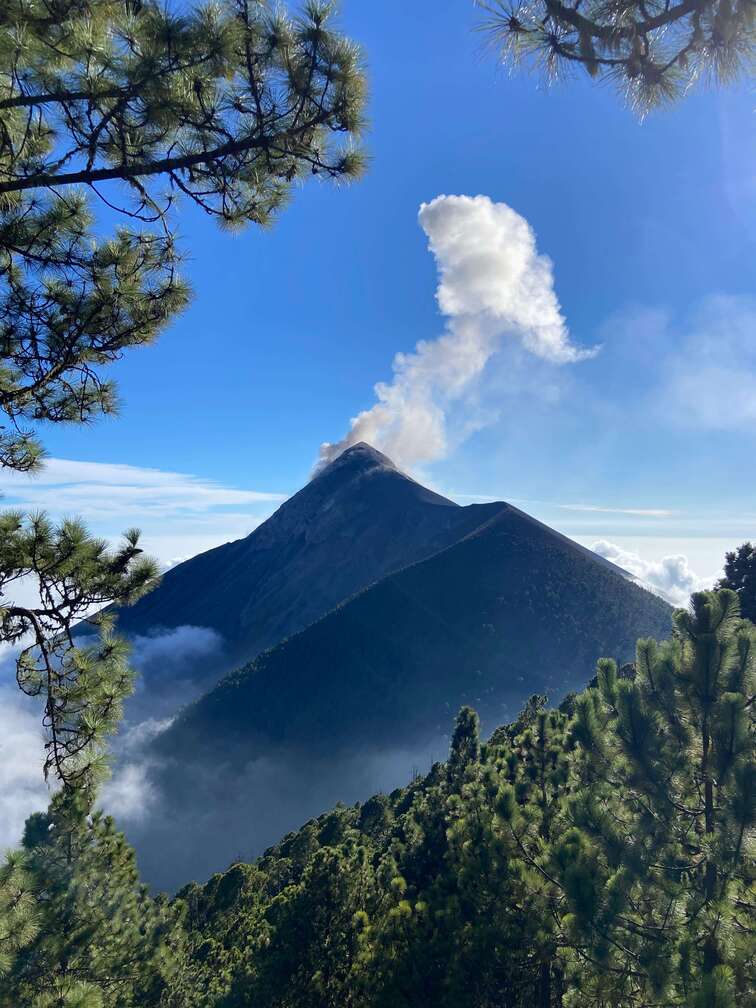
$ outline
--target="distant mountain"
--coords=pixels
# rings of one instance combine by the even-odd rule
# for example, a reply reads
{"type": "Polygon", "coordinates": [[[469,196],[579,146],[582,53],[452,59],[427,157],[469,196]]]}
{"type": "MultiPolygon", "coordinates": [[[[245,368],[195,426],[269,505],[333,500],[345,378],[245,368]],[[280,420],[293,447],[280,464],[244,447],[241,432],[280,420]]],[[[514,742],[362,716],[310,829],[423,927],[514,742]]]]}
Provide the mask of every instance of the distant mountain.
{"type": "MultiPolygon", "coordinates": [[[[247,537],[207,551],[167,571],[160,586],[133,606],[118,613],[119,629],[132,639],[187,626],[208,628],[222,637],[225,671],[273,646],[317,620],[335,606],[388,573],[436,553],[486,521],[501,505],[477,505],[462,507],[425,488],[397,470],[390,460],[367,444],[358,444],[342,454],[247,537]]],[[[181,670],[185,679],[208,679],[208,654],[200,653],[181,670]]]]}
{"type": "MultiPolygon", "coordinates": [[[[276,551],[302,579],[285,597],[298,599],[297,612],[303,614],[308,579],[315,593],[332,575],[340,591],[358,579],[350,558],[368,557],[376,570],[383,541],[389,573],[318,620],[233,673],[185,711],[152,743],[153,787],[164,796],[164,818],[146,822],[134,836],[147,876],[166,885],[207,874],[240,854],[248,858],[303,821],[339,800],[350,802],[398,785],[412,768],[424,769],[432,759],[445,757],[449,729],[460,704],[475,706],[487,731],[514,718],[530,693],[547,691],[554,701],[588,683],[600,655],[629,660],[639,636],[666,637],[670,623],[670,606],[628,579],[624,572],[512,506],[502,503],[461,509],[416,485],[365,445],[357,447],[331,465],[300,494],[309,519],[297,522],[297,509],[278,511],[279,520],[301,548],[313,549],[311,516],[316,509],[326,545],[305,559],[281,546],[285,533],[275,535],[276,551]],[[394,536],[422,555],[403,566],[394,536]]],[[[285,589],[270,568],[267,584],[285,589]]]]}

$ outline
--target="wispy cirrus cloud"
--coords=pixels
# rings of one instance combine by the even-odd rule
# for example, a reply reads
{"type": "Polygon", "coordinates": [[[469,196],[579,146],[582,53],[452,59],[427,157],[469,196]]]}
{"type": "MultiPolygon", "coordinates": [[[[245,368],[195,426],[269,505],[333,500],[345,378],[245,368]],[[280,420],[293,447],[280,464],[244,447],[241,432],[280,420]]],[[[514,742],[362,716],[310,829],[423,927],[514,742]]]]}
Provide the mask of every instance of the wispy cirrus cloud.
{"type": "Polygon", "coordinates": [[[587,503],[563,503],[532,499],[508,498],[504,495],[488,494],[467,494],[449,493],[454,500],[481,503],[509,500],[508,502],[516,505],[531,506],[535,505],[565,511],[603,514],[624,515],[633,517],[660,518],[672,518],[678,515],[678,511],[665,508],[651,508],[631,506],[609,506],[587,503]]]}
{"type": "Polygon", "coordinates": [[[606,351],[605,359],[611,370],[610,402],[619,410],[626,423],[649,422],[663,430],[693,430],[705,433],[756,433],[756,297],[736,294],[711,293],[701,298],[684,313],[675,313],[664,307],[628,307],[606,322],[601,332],[606,351]]]}
{"type": "Polygon", "coordinates": [[[39,474],[29,475],[4,471],[0,475],[0,490],[8,501],[21,507],[48,506],[53,501],[58,512],[68,508],[83,515],[124,514],[172,515],[178,512],[202,514],[212,509],[279,502],[285,498],[281,494],[234,488],[188,474],[123,464],[91,462],[50,458],[39,474]]]}
{"type": "Polygon", "coordinates": [[[698,308],[677,341],[675,353],[665,362],[663,383],[659,403],[662,410],[675,422],[687,427],[716,431],[756,430],[756,299],[752,297],[715,295],[706,299],[698,308]]]}
{"type": "Polygon", "coordinates": [[[28,511],[44,510],[54,518],[82,517],[96,534],[114,540],[125,527],[139,526],[143,532],[143,544],[165,566],[231,539],[247,535],[285,499],[284,494],[234,487],[186,473],[123,464],[49,458],[40,473],[31,475],[3,471],[0,475],[0,505],[28,511]]]}
{"type": "Polygon", "coordinates": [[[591,504],[556,504],[555,506],[561,510],[578,512],[603,513],[633,516],[639,517],[668,518],[675,516],[678,512],[668,509],[658,508],[614,507],[591,504]]]}

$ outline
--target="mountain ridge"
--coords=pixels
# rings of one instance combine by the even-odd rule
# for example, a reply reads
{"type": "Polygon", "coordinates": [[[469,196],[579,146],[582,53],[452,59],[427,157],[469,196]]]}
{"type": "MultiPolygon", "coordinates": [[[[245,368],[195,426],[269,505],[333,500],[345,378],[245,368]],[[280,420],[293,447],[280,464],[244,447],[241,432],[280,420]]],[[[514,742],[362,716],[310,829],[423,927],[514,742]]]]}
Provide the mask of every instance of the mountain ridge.
{"type": "MultiPolygon", "coordinates": [[[[254,857],[279,836],[339,801],[350,803],[400,785],[409,773],[443,756],[456,709],[465,704],[477,708],[486,732],[514,718],[531,693],[547,693],[555,701],[588,683],[600,656],[632,661],[637,638],[668,635],[671,607],[637,585],[622,570],[511,505],[501,503],[458,506],[430,492],[432,513],[454,516],[454,523],[440,526],[450,542],[387,573],[344,598],[323,615],[240,666],[184,709],[149,746],[149,787],[160,796],[161,814],[129,831],[148,879],[162,887],[206,875],[239,855],[254,857]]],[[[345,541],[368,556],[358,530],[376,531],[358,516],[340,515],[345,541]]],[[[391,532],[391,521],[378,524],[378,542],[391,532]]],[[[420,486],[403,478],[402,488],[420,486]]],[[[425,550],[434,537],[424,536],[425,550]]]]}
{"type": "MultiPolygon", "coordinates": [[[[668,628],[670,608],[667,603],[638,585],[612,564],[576,543],[511,505],[478,505],[482,508],[495,506],[498,510],[460,539],[426,558],[421,559],[387,575],[341,602],[321,618],[262,653],[250,662],[226,676],[215,688],[186,709],[177,720],[179,724],[191,717],[192,712],[211,702],[221,691],[243,681],[246,674],[266,665],[291,648],[300,648],[302,655],[310,653],[314,662],[318,652],[311,642],[312,637],[319,636],[324,625],[341,621],[346,613],[365,606],[372,608],[375,597],[396,589],[408,599],[414,594],[403,587],[419,575],[431,587],[433,582],[444,583],[444,577],[438,575],[438,570],[454,562],[461,551],[480,547],[481,553],[494,546],[501,547],[503,538],[510,544],[516,534],[522,539],[536,532],[553,540],[552,549],[560,549],[577,561],[600,570],[603,578],[618,579],[615,584],[622,584],[624,599],[634,598],[654,613],[654,632],[659,634],[668,628]]],[[[632,656],[627,649],[633,647],[638,634],[630,634],[619,657],[626,661],[632,656]]],[[[606,650],[612,642],[609,637],[591,641],[590,647],[606,650]]],[[[565,689],[578,688],[585,684],[579,678],[564,683],[565,689]]],[[[477,560],[479,574],[488,558],[480,556],[477,560]]],[[[401,615],[398,610],[393,614],[394,625],[401,615]]],[[[589,657],[586,672],[596,659],[589,657]]],[[[461,599],[468,589],[460,592],[457,585],[457,592],[461,599]]],[[[486,723],[486,711],[481,711],[482,721],[486,723]]],[[[492,728],[501,722],[489,720],[492,728]]],[[[244,732],[249,732],[249,722],[245,722],[244,732]]],[[[335,738],[330,734],[328,741],[332,746],[335,738]]],[[[164,741],[168,741],[173,734],[173,729],[164,741]]],[[[426,614],[432,611],[425,604],[426,614]]],[[[560,614],[553,616],[558,623],[560,614]]],[[[267,719],[272,725],[276,720],[267,719]]]]}
{"type": "Polygon", "coordinates": [[[351,447],[329,464],[247,536],[200,554],[167,571],[158,587],[132,607],[118,610],[118,628],[128,637],[146,636],[186,625],[212,628],[223,638],[227,668],[250,659],[307,626],[343,601],[392,571],[440,550],[490,516],[498,505],[460,505],[428,489],[397,469],[387,457],[364,443],[351,447]]]}

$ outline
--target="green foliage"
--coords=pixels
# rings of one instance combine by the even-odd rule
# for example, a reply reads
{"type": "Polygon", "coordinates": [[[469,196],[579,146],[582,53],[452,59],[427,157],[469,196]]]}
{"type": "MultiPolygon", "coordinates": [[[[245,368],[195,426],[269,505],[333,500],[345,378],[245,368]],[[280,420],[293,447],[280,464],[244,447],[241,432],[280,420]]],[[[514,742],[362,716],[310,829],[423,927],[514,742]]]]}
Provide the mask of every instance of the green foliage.
{"type": "Polygon", "coordinates": [[[519,719],[479,745],[475,712],[464,707],[457,720],[448,763],[389,796],[377,796],[361,806],[335,809],[286,838],[252,866],[239,865],[179,894],[177,901],[185,909],[187,957],[168,982],[165,1004],[190,1008],[299,1008],[303,1006],[507,1008],[648,1008],[714,1008],[752,1003],[756,948],[752,936],[753,880],[750,850],[754,817],[753,659],[756,629],[739,617],[736,596],[727,591],[693,596],[690,610],[675,613],[673,638],[662,644],[641,640],[634,669],[600,661],[595,685],[573,699],[573,712],[547,709],[542,697],[534,696],[519,719]]]}
{"type": "Polygon", "coordinates": [[[359,174],[364,159],[352,143],[361,130],[365,92],[358,49],[332,28],[331,4],[311,2],[294,18],[260,0],[221,0],[173,12],[155,0],[7,0],[0,11],[0,408],[8,421],[0,430],[0,465],[28,471],[38,464],[42,449],[32,425],[39,421],[82,422],[117,409],[115,387],[101,372],[128,347],[149,343],[186,303],[190,291],[179,276],[172,221],[175,199],[181,194],[228,227],[269,223],[300,179],[312,174],[343,180],[359,174]],[[100,201],[125,220],[109,240],[97,236],[92,205],[100,201]]]}
{"type": "MultiPolygon", "coordinates": [[[[166,982],[174,972],[182,938],[179,923],[180,908],[150,897],[139,882],[133,851],[115,829],[111,819],[92,809],[81,792],[61,791],[53,800],[47,814],[35,816],[27,827],[24,853],[13,855],[17,864],[22,856],[24,897],[33,903],[33,926],[26,925],[26,931],[0,987],[0,1006],[10,1008],[122,1008],[158,1002],[166,982]]],[[[4,880],[0,882],[0,893],[7,891],[4,880]]]]}
{"type": "Polygon", "coordinates": [[[581,0],[539,0],[535,4],[516,0],[476,0],[486,13],[481,26],[504,62],[514,64],[529,59],[552,80],[573,68],[582,68],[594,78],[615,83],[631,105],[642,114],[655,105],[681,97],[700,78],[724,83],[753,70],[756,44],[753,0],[702,0],[696,3],[668,3],[637,0],[623,4],[608,4],[595,0],[585,3],[581,0]]]}
{"type": "Polygon", "coordinates": [[[106,604],[132,602],[155,584],[157,566],[142,556],[136,531],[127,532],[122,546],[110,551],[104,541],[91,537],[79,522],[66,521],[56,526],[43,515],[27,517],[7,511],[0,516],[0,638],[19,649],[15,675],[22,692],[42,699],[45,736],[44,774],[61,787],[46,815],[33,815],[27,823],[23,850],[10,853],[0,876],[0,1006],[42,1008],[119,1008],[134,1003],[143,980],[148,994],[164,973],[163,932],[176,913],[154,906],[138,883],[133,854],[109,820],[91,812],[98,785],[107,774],[106,743],[120,721],[123,701],[134,687],[126,643],[113,635],[109,619],[95,618],[99,635],[80,645],[74,637],[82,622],[106,604]],[[35,603],[17,606],[6,597],[22,577],[35,603]]]}
{"type": "Polygon", "coordinates": [[[756,548],[751,542],[746,542],[733,551],[727,552],[725,561],[724,576],[717,584],[718,589],[726,588],[733,590],[738,594],[742,616],[752,622],[756,622],[756,548]]]}
{"type": "Polygon", "coordinates": [[[52,771],[59,783],[91,791],[103,775],[105,739],[115,730],[121,717],[122,701],[133,689],[133,676],[128,664],[128,646],[113,635],[109,619],[98,617],[99,636],[94,643],[75,644],[76,624],[109,603],[127,604],[137,599],[157,581],[156,563],[143,557],[135,529],[126,533],[122,547],[111,552],[104,540],[91,537],[79,522],[67,520],[56,526],[44,515],[25,517],[13,511],[0,514],[0,637],[9,644],[22,646],[16,664],[18,685],[27,695],[44,697],[44,725],[47,733],[45,777],[52,771]],[[20,578],[36,588],[37,604],[22,607],[3,600],[20,578]]]}
{"type": "Polygon", "coordinates": [[[33,893],[31,877],[25,857],[21,851],[12,851],[7,855],[5,863],[0,869],[0,984],[3,983],[15,960],[17,953],[31,942],[39,932],[39,918],[33,893]]]}
{"type": "Polygon", "coordinates": [[[756,630],[740,618],[736,593],[727,590],[694,594],[690,609],[675,612],[673,639],[660,646],[648,641],[639,642],[636,679],[617,682],[610,664],[600,663],[599,690],[590,690],[579,703],[572,733],[581,788],[568,803],[568,819],[574,826],[553,871],[566,890],[571,929],[579,941],[568,970],[581,992],[580,1004],[604,1004],[607,996],[622,1004],[643,1004],[660,999],[668,1005],[745,1003],[752,992],[747,978],[753,971],[754,946],[747,918],[753,909],[747,896],[752,883],[746,849],[753,822],[752,787],[754,744],[752,704],[756,630]],[[596,975],[594,959],[605,965],[596,975]]]}

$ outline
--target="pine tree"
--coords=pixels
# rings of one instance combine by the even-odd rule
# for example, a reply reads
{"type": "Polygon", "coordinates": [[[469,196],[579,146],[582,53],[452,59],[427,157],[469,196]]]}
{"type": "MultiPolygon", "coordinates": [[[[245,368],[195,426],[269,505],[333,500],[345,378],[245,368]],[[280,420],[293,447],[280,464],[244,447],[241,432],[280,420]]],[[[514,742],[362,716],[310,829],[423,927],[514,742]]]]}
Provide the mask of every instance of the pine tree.
{"type": "Polygon", "coordinates": [[[149,343],[186,303],[190,292],[178,272],[180,258],[173,235],[175,202],[181,196],[229,227],[269,223],[300,180],[313,175],[339,180],[358,175],[363,159],[352,143],[361,130],[365,84],[358,49],[333,28],[332,4],[308,0],[302,13],[293,17],[263,0],[224,0],[172,10],[155,0],[4,0],[0,14],[0,407],[7,421],[0,428],[0,465],[29,471],[39,463],[42,449],[33,425],[39,421],[85,421],[117,409],[116,387],[101,372],[127,348],[149,343]],[[94,209],[101,204],[123,221],[111,239],[96,234],[94,209]]]}
{"type": "Polygon", "coordinates": [[[464,778],[467,770],[479,762],[480,754],[479,719],[477,714],[472,708],[465,706],[460,709],[456,721],[452,737],[448,765],[448,772],[450,781],[461,782],[464,778]]]}
{"type": "Polygon", "coordinates": [[[554,846],[551,869],[566,892],[571,910],[566,920],[575,951],[572,978],[581,1005],[660,1003],[701,1008],[732,1008],[751,999],[755,953],[750,919],[754,911],[747,843],[754,820],[754,738],[752,714],[756,629],[740,618],[736,593],[726,590],[694,594],[690,609],[675,612],[673,639],[661,645],[649,640],[638,643],[636,680],[618,679],[615,663],[606,659],[599,665],[599,685],[579,697],[573,731],[582,786],[569,805],[569,827],[554,846]]]}
{"type": "Polygon", "coordinates": [[[128,646],[112,633],[112,619],[91,614],[109,604],[128,604],[139,598],[157,582],[157,565],[142,555],[137,530],[128,531],[121,547],[111,552],[103,540],[90,536],[80,522],[66,520],[56,527],[44,514],[28,518],[14,511],[0,514],[0,639],[21,648],[16,661],[17,682],[25,694],[44,698],[45,755],[44,774],[68,788],[96,786],[104,771],[104,744],[120,721],[123,701],[133,688],[133,675],[128,664],[128,646]],[[18,606],[4,599],[21,578],[34,590],[38,603],[18,606]],[[77,643],[75,636],[84,621],[95,622],[98,632],[93,642],[77,643]]]}
{"type": "Polygon", "coordinates": [[[533,996],[538,1008],[550,1008],[554,1000],[560,1007],[565,968],[564,947],[567,943],[561,923],[565,908],[565,892],[552,875],[551,856],[553,843],[563,829],[567,797],[575,783],[570,772],[568,733],[569,718],[564,712],[545,709],[545,697],[531,697],[522,714],[506,733],[510,743],[500,749],[499,762],[501,768],[500,781],[495,800],[496,816],[508,847],[511,863],[519,866],[524,884],[521,898],[532,930],[529,946],[534,956],[533,996]]]}
{"type": "Polygon", "coordinates": [[[10,851],[5,862],[0,868],[0,990],[20,951],[29,945],[39,932],[39,915],[37,910],[31,877],[26,859],[21,851],[10,851]]]}
{"type": "Polygon", "coordinates": [[[64,789],[55,796],[47,813],[33,815],[27,823],[24,839],[25,888],[34,897],[36,933],[21,943],[0,988],[0,1006],[44,1008],[119,1008],[157,1004],[166,981],[171,977],[180,948],[179,907],[151,898],[139,882],[134,853],[109,818],[91,808],[91,796],[82,789],[64,789]]]}
{"type": "Polygon", "coordinates": [[[756,547],[750,542],[746,542],[733,551],[727,552],[725,561],[724,576],[717,584],[717,588],[727,588],[736,592],[739,598],[741,613],[744,618],[756,623],[756,547]]]}
{"type": "MultiPolygon", "coordinates": [[[[107,773],[105,742],[120,720],[122,703],[134,685],[126,645],[112,634],[111,621],[99,618],[94,642],[77,645],[74,635],[81,620],[89,616],[93,607],[135,600],[155,582],[156,566],[141,556],[137,532],[129,533],[122,548],[110,552],[103,541],[90,537],[79,523],[67,521],[56,527],[40,514],[30,519],[8,511],[0,517],[0,638],[20,648],[16,662],[16,678],[23,692],[43,699],[43,724],[46,732],[44,776],[63,786],[53,806],[79,809],[78,824],[83,836],[99,831],[99,820],[83,825],[95,798],[97,786],[107,773]],[[28,585],[36,581],[38,604],[15,605],[5,599],[6,592],[22,577],[28,585]]],[[[52,866],[53,847],[46,842],[40,851],[11,851],[0,875],[0,1005],[96,1006],[83,981],[74,983],[71,972],[54,1000],[45,999],[46,985],[33,989],[33,978],[25,978],[23,999],[17,992],[3,1001],[6,986],[40,941],[49,953],[71,928],[58,932],[59,920],[50,917],[50,880],[46,873],[52,866]]],[[[74,830],[67,829],[68,876],[57,876],[61,891],[82,883],[83,873],[96,867],[101,879],[111,877],[107,862],[108,844],[99,843],[99,862],[69,860],[80,847],[70,841],[74,830]]],[[[96,890],[98,879],[94,874],[87,884],[96,890]]],[[[39,836],[39,827],[33,820],[29,828],[39,836]]],[[[111,867],[114,872],[119,864],[114,858],[111,867]]]]}
{"type": "Polygon", "coordinates": [[[698,2],[661,3],[636,0],[623,5],[581,0],[537,0],[536,4],[517,0],[477,0],[486,13],[481,27],[504,62],[513,64],[529,59],[552,79],[578,68],[586,71],[594,78],[615,83],[629,102],[641,115],[660,102],[673,100],[685,94],[695,81],[711,79],[721,84],[751,72],[756,45],[754,0],[702,0],[698,2]]]}
{"type": "MultiPolygon", "coordinates": [[[[228,0],[172,12],[154,0],[9,0],[0,11],[0,413],[0,467],[33,472],[43,452],[35,423],[84,423],[117,408],[116,386],[102,372],[128,348],[150,342],[188,301],[172,230],[174,204],[180,194],[228,227],[269,223],[301,178],[311,174],[342,180],[358,174],[363,159],[351,142],[360,133],[365,84],[356,47],[332,28],[332,5],[312,1],[294,18],[260,0],[228,0]],[[100,203],[124,222],[109,240],[96,235],[95,209],[100,203]]],[[[122,976],[111,978],[102,944],[78,982],[68,963],[86,952],[69,947],[56,928],[73,928],[84,904],[48,899],[51,885],[108,899],[115,914],[135,914],[133,859],[107,820],[88,816],[107,768],[105,744],[121,717],[121,704],[133,686],[127,650],[107,619],[99,619],[95,642],[77,643],[76,623],[111,604],[130,604],[156,582],[156,566],[141,556],[137,532],[127,532],[123,546],[112,552],[76,521],[54,525],[45,517],[9,513],[0,517],[0,640],[20,648],[16,677],[23,692],[44,698],[45,775],[62,787],[49,812],[56,839],[12,854],[0,874],[0,975],[11,970],[28,1004],[121,1004],[122,976]],[[39,601],[31,605],[15,605],[10,593],[21,578],[37,583],[39,601]],[[55,876],[62,840],[76,856],[55,876]],[[107,883],[109,858],[116,875],[107,883]]],[[[134,933],[118,932],[125,956],[134,933]]]]}

